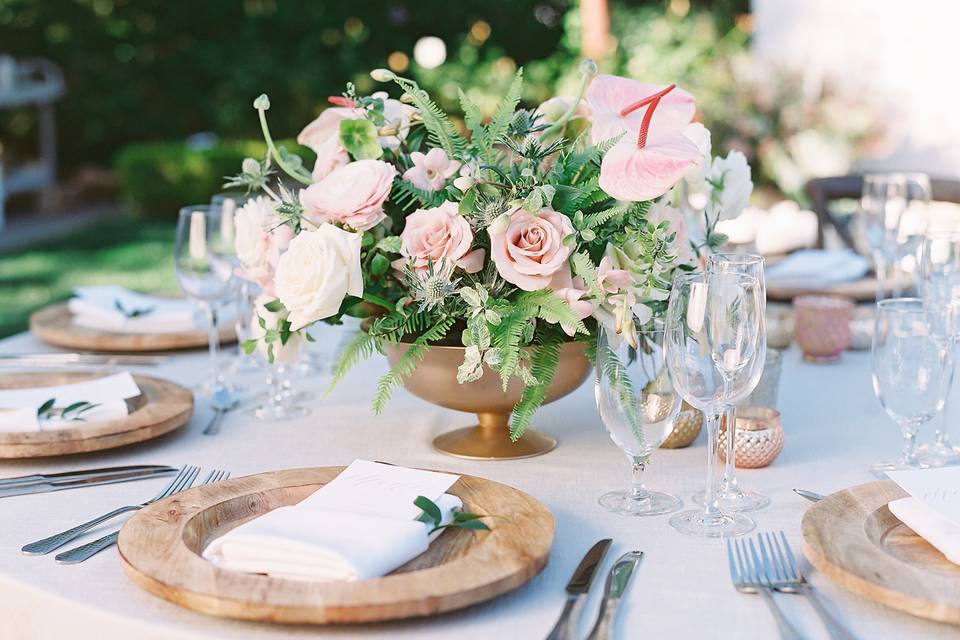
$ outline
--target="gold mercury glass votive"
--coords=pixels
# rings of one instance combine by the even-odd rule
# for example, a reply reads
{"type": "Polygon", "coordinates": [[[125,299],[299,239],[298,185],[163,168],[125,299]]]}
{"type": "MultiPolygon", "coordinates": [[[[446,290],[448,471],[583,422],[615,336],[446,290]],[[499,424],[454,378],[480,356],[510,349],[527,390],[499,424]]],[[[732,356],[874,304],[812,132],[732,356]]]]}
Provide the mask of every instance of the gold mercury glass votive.
{"type": "Polygon", "coordinates": [[[827,296],[811,295],[797,297],[793,303],[795,314],[795,338],[804,355],[804,359],[810,362],[829,362],[837,360],[850,343],[851,335],[850,323],[853,317],[854,305],[852,300],[846,298],[827,296]]]}
{"type": "MultiPolygon", "coordinates": [[[[771,408],[754,406],[743,406],[736,409],[735,466],[741,468],[759,468],[767,466],[773,462],[782,450],[784,445],[784,432],[781,424],[779,411],[771,408]]],[[[721,424],[719,435],[719,458],[725,462],[726,442],[726,428],[721,424]]]]}
{"type": "Polygon", "coordinates": [[[699,434],[701,430],[704,418],[702,413],[684,401],[680,412],[674,422],[673,430],[660,446],[663,448],[683,448],[692,444],[699,434]]]}

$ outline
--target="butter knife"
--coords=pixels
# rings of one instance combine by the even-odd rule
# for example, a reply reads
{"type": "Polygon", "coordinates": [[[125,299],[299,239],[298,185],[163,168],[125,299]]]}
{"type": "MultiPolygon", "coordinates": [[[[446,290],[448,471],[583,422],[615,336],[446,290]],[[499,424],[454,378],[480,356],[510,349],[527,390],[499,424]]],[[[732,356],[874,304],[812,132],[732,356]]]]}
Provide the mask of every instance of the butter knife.
{"type": "Polygon", "coordinates": [[[143,465],[135,467],[120,467],[61,473],[44,476],[26,476],[19,478],[7,478],[0,486],[0,498],[56,491],[91,486],[95,486],[167,476],[177,472],[173,467],[143,465]]]}
{"type": "Polygon", "coordinates": [[[567,600],[560,616],[546,640],[575,640],[577,636],[577,629],[583,607],[585,603],[597,569],[601,566],[612,541],[608,538],[599,541],[586,553],[566,586],[567,600]]]}
{"type": "Polygon", "coordinates": [[[593,628],[587,637],[587,640],[607,640],[612,637],[615,619],[622,598],[636,569],[644,556],[644,552],[635,550],[626,553],[616,560],[608,573],[605,585],[605,590],[596,622],[593,628]]]}
{"type": "Polygon", "coordinates": [[[812,491],[801,489],[792,489],[796,494],[810,501],[814,502],[818,502],[824,499],[826,497],[823,495],[812,491]]]}

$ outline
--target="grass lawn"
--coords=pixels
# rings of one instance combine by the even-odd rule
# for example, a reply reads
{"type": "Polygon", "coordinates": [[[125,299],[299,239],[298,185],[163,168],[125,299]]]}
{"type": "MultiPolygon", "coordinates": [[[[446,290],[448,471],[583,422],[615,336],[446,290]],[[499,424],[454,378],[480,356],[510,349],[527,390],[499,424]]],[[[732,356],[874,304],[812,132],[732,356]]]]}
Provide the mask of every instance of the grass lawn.
{"type": "Polygon", "coordinates": [[[118,217],[112,220],[100,222],[84,230],[58,240],[31,246],[15,253],[0,255],[0,337],[26,330],[30,313],[51,303],[67,299],[75,286],[93,284],[116,284],[140,291],[178,293],[173,266],[174,223],[148,223],[124,217],[118,217]]]}

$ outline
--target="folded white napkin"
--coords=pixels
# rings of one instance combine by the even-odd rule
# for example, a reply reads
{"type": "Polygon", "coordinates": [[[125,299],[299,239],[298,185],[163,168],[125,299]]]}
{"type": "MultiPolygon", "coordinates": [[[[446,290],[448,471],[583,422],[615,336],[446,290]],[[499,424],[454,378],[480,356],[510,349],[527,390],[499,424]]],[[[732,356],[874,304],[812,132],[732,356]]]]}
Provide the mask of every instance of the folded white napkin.
{"type": "Polygon", "coordinates": [[[914,531],[943,553],[946,558],[956,564],[960,564],[960,467],[941,467],[932,469],[891,471],[886,475],[908,493],[911,497],[890,502],[888,506],[893,514],[914,531]]]}
{"type": "Polygon", "coordinates": [[[416,520],[421,510],[412,503],[420,494],[430,498],[440,507],[444,525],[451,521],[455,510],[462,507],[461,499],[443,493],[457,480],[456,476],[358,460],[332,481],[297,505],[275,509],[230,531],[209,543],[202,556],[220,568],[298,580],[320,581],[368,579],[383,576],[424,552],[439,532],[429,533],[432,525],[416,520]]]}
{"type": "Polygon", "coordinates": [[[767,286],[813,289],[824,289],[837,284],[858,280],[866,275],[870,269],[870,263],[866,258],[850,250],[835,251],[809,249],[795,252],[780,262],[770,266],[765,272],[767,286]]]}
{"type": "Polygon", "coordinates": [[[199,327],[193,306],[188,300],[157,297],[134,292],[119,286],[99,286],[79,287],[74,290],[74,296],[67,304],[73,316],[73,324],[86,328],[119,333],[174,333],[195,330],[199,327]],[[129,316],[139,310],[140,314],[133,317],[129,316]]]}
{"type": "Polygon", "coordinates": [[[81,425],[118,419],[129,414],[126,400],[140,395],[141,391],[129,371],[117,374],[71,384],[42,387],[0,390],[0,432],[31,432],[73,428],[81,425]],[[89,402],[98,406],[83,413],[83,421],[65,420],[58,415],[49,418],[39,419],[36,411],[49,399],[54,399],[54,407],[62,409],[77,402],[89,402]]]}

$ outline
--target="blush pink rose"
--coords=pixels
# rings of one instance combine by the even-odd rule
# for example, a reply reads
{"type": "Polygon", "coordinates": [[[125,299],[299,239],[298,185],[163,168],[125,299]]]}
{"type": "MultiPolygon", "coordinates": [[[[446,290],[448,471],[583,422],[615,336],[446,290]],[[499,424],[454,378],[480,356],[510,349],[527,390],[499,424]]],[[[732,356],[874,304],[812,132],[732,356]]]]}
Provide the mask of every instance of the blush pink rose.
{"type": "Polygon", "coordinates": [[[573,247],[563,245],[563,238],[574,233],[572,223],[566,216],[545,207],[534,215],[518,207],[507,213],[508,219],[505,223],[495,224],[488,228],[491,242],[491,256],[501,276],[506,280],[526,291],[533,291],[547,287],[558,289],[569,285],[571,277],[568,262],[573,247]]]}
{"type": "Polygon", "coordinates": [[[313,179],[317,181],[321,180],[338,167],[346,165],[349,161],[349,156],[339,141],[339,130],[340,122],[347,119],[354,119],[358,117],[355,109],[346,107],[331,107],[326,109],[313,121],[304,128],[297,137],[297,143],[308,147],[316,153],[316,160],[313,171],[313,179]]]}
{"type": "Polygon", "coordinates": [[[367,159],[353,162],[336,169],[320,181],[300,191],[300,201],[308,218],[316,222],[338,222],[357,230],[369,230],[384,220],[383,204],[389,195],[396,169],[388,163],[378,160],[367,159]]]}
{"type": "Polygon", "coordinates": [[[408,216],[406,220],[406,225],[400,236],[402,241],[401,254],[405,257],[393,262],[395,268],[399,268],[412,261],[414,270],[426,270],[430,263],[437,265],[444,261],[452,262],[469,273],[476,273],[482,269],[485,253],[483,249],[472,250],[473,234],[469,224],[465,218],[459,214],[457,204],[452,202],[444,202],[440,207],[426,209],[419,209],[408,216]]]}

